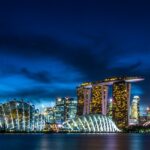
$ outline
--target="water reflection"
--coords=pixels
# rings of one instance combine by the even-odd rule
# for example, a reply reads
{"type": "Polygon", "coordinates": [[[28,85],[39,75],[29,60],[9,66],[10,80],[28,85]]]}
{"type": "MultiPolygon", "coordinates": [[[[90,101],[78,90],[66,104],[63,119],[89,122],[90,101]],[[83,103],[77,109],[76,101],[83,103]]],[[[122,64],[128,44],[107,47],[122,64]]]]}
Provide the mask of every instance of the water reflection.
{"type": "Polygon", "coordinates": [[[73,150],[142,150],[146,149],[149,144],[150,135],[138,134],[20,134],[16,135],[12,134],[1,134],[0,137],[0,148],[1,150],[5,149],[26,150],[73,150]]]}
{"type": "Polygon", "coordinates": [[[150,149],[148,148],[150,135],[146,134],[148,135],[144,134],[139,135],[141,134],[132,134],[134,135],[130,135],[130,145],[129,143],[130,147],[130,150],[141,150],[150,149]]]}
{"type": "Polygon", "coordinates": [[[117,141],[116,136],[117,138],[116,134],[111,134],[111,137],[109,134],[106,138],[106,144],[103,145],[105,145],[104,148],[106,150],[118,150],[117,147],[117,141]]]}

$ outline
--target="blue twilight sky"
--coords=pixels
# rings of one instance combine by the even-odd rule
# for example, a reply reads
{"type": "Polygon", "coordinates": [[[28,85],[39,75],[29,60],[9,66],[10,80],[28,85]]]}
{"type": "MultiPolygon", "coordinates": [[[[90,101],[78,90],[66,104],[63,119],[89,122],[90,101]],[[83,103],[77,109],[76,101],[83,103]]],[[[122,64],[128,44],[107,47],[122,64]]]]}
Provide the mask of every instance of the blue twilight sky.
{"type": "Polygon", "coordinates": [[[108,0],[104,1],[98,0],[88,0],[84,1],[72,0],[65,1],[59,0],[24,0],[20,1],[14,0],[6,0],[0,3],[0,102],[13,98],[24,98],[31,102],[39,104],[43,101],[48,104],[52,104],[56,96],[68,96],[75,97],[76,93],[76,86],[85,81],[94,81],[113,76],[142,76],[146,79],[143,82],[134,84],[132,91],[133,95],[141,95],[141,104],[146,105],[150,104],[150,25],[150,3],[142,1],[115,1],[108,0]]]}

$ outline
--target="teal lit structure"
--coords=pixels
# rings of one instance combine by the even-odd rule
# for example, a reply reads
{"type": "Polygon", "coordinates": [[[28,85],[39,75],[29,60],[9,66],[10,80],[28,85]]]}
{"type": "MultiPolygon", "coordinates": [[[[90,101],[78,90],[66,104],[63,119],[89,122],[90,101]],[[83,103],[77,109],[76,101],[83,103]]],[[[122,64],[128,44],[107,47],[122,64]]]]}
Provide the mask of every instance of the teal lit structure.
{"type": "Polygon", "coordinates": [[[54,109],[55,123],[58,124],[62,124],[64,121],[72,119],[76,117],[77,107],[77,100],[73,98],[68,97],[60,98],[60,97],[56,99],[56,106],[54,107],[55,111],[54,109]]]}
{"type": "Polygon", "coordinates": [[[8,131],[13,132],[31,132],[35,131],[38,132],[43,130],[45,126],[45,119],[43,115],[41,114],[40,113],[38,109],[35,109],[35,106],[30,104],[31,103],[24,102],[23,100],[19,101],[17,100],[13,100],[8,102],[7,102],[3,104],[0,104],[0,130],[8,131]]]}
{"type": "Polygon", "coordinates": [[[74,118],[76,119],[69,120],[63,123],[62,130],[68,131],[71,132],[75,132],[92,133],[103,133],[103,132],[105,133],[120,132],[120,131],[112,120],[106,116],[98,114],[92,114],[90,115],[85,115],[74,118]]]}

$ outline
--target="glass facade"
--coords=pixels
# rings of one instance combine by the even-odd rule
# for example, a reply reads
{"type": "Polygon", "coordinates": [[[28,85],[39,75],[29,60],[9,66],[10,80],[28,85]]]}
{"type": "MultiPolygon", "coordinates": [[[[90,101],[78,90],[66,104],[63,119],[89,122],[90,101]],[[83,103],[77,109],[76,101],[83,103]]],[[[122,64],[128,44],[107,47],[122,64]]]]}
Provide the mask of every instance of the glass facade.
{"type": "Polygon", "coordinates": [[[46,107],[48,108],[45,108],[44,112],[45,122],[49,124],[51,124],[55,123],[55,118],[54,113],[55,109],[51,107],[46,107]]]}
{"type": "Polygon", "coordinates": [[[57,98],[56,100],[55,113],[55,123],[60,124],[65,120],[65,98],[57,98]]]}
{"type": "Polygon", "coordinates": [[[75,99],[66,97],[64,98],[58,98],[56,99],[55,114],[55,123],[60,124],[61,124],[65,121],[69,119],[75,118],[77,111],[77,101],[75,99]]]}
{"type": "Polygon", "coordinates": [[[77,100],[76,100],[72,98],[66,98],[66,109],[65,120],[69,120],[75,118],[76,117],[77,109],[77,100]]]}
{"type": "Polygon", "coordinates": [[[114,99],[110,98],[108,104],[107,112],[107,116],[109,116],[109,118],[112,118],[112,112],[113,104],[113,100],[114,99]]]}
{"type": "Polygon", "coordinates": [[[130,124],[134,124],[133,125],[139,124],[140,115],[139,106],[140,97],[138,96],[134,96],[131,104],[131,109],[130,120],[130,124]]]}

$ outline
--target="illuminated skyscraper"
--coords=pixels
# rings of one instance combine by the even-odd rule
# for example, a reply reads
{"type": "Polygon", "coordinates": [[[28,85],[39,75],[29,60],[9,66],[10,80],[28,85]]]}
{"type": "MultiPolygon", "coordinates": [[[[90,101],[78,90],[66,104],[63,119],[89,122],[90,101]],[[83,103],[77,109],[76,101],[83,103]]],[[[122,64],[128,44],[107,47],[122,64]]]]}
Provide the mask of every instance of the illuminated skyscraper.
{"type": "Polygon", "coordinates": [[[120,78],[115,77],[113,78],[109,78],[104,80],[104,84],[108,85],[112,85],[113,102],[112,105],[112,118],[116,124],[118,128],[122,129],[128,126],[129,125],[130,113],[130,102],[131,84],[132,82],[136,82],[144,80],[143,78],[135,77],[118,77],[120,78]]]}
{"type": "Polygon", "coordinates": [[[146,111],[147,121],[150,121],[150,107],[147,107],[146,111]]]}
{"type": "Polygon", "coordinates": [[[107,111],[107,102],[108,88],[107,86],[99,85],[93,85],[92,88],[92,94],[90,108],[90,113],[93,114],[101,114],[106,115],[107,111]]]}
{"type": "Polygon", "coordinates": [[[55,113],[55,120],[56,124],[61,124],[65,119],[65,98],[57,98],[56,100],[55,113]]]}
{"type": "Polygon", "coordinates": [[[124,128],[128,126],[129,118],[129,110],[130,94],[130,84],[125,82],[126,81],[120,81],[122,82],[117,82],[113,84],[113,110],[112,115],[113,113],[112,117],[116,124],[119,128],[124,128]]]}
{"type": "Polygon", "coordinates": [[[131,113],[130,120],[130,124],[137,125],[135,124],[139,124],[139,116],[140,118],[139,105],[140,97],[138,96],[134,96],[131,104],[131,113]]]}
{"type": "Polygon", "coordinates": [[[55,119],[54,114],[55,109],[51,107],[46,107],[44,110],[44,112],[45,122],[51,124],[55,123],[55,119]]]}
{"type": "Polygon", "coordinates": [[[143,79],[144,78],[134,77],[112,77],[114,78],[109,78],[105,79],[102,81],[87,83],[82,84],[81,86],[77,88],[78,110],[78,111],[77,115],[94,114],[101,114],[111,116],[113,120],[120,129],[127,127],[129,124],[130,114],[130,97],[131,87],[131,83],[134,82],[142,81],[143,79]],[[110,103],[108,103],[108,90],[109,86],[112,86],[112,91],[113,101],[110,103]],[[107,102],[108,104],[110,106],[107,106],[107,102]]]}
{"type": "Polygon", "coordinates": [[[113,104],[113,100],[114,99],[110,98],[108,103],[107,114],[109,117],[110,118],[112,118],[112,112],[113,104]]]}
{"type": "Polygon", "coordinates": [[[83,115],[88,114],[90,113],[90,109],[91,99],[91,88],[84,88],[84,102],[83,115]]]}
{"type": "Polygon", "coordinates": [[[77,89],[78,106],[78,108],[77,115],[81,115],[90,114],[101,114],[106,115],[107,111],[107,102],[108,88],[109,87],[98,84],[95,84],[87,83],[88,84],[83,84],[79,87],[77,89]]]}
{"type": "Polygon", "coordinates": [[[67,97],[63,98],[58,98],[56,99],[55,114],[55,122],[58,124],[62,124],[64,121],[75,118],[76,117],[77,107],[77,101],[75,99],[67,97]]]}
{"type": "Polygon", "coordinates": [[[81,87],[77,87],[77,98],[78,102],[77,107],[77,115],[81,116],[82,114],[83,116],[84,105],[85,101],[84,103],[84,86],[79,86],[81,87]]]}
{"type": "Polygon", "coordinates": [[[75,119],[74,118],[76,117],[77,109],[77,100],[73,98],[67,98],[66,96],[66,103],[65,107],[66,105],[65,110],[65,120],[75,119]]]}

